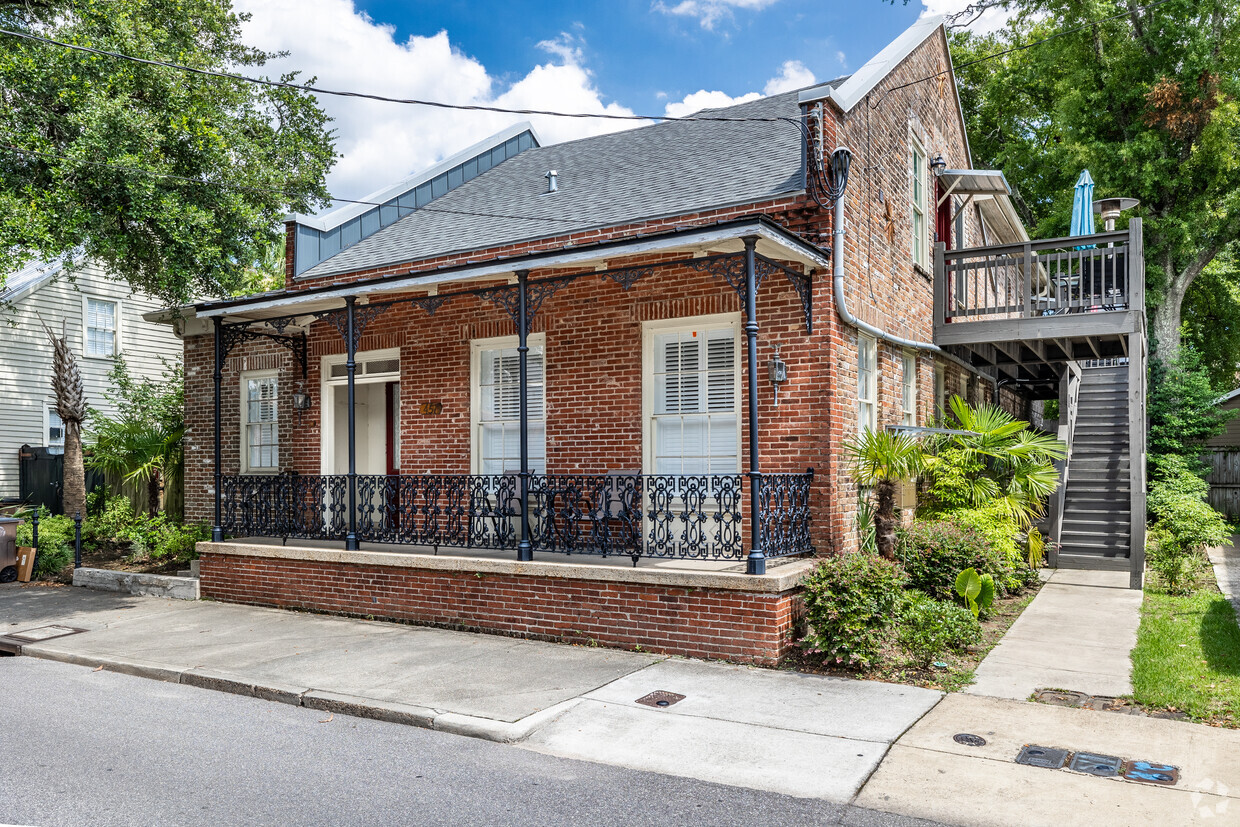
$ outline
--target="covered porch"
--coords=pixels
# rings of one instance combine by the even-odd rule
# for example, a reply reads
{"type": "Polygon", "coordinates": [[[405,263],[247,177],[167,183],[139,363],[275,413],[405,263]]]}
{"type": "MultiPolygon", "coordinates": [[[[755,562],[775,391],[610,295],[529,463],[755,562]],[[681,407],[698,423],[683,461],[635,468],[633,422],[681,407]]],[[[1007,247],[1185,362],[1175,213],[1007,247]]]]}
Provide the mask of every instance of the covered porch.
{"type": "MultiPolygon", "coordinates": [[[[761,296],[775,284],[796,309],[796,327],[805,338],[813,331],[814,272],[827,266],[828,254],[764,218],[749,218],[711,226],[381,277],[198,306],[196,316],[210,323],[214,385],[213,541],[210,547],[221,554],[229,540],[249,546],[326,548],[385,554],[532,561],[581,561],[701,571],[736,570],[762,576],[769,560],[813,553],[813,467],[769,460],[760,426],[779,413],[761,402],[775,365],[759,366],[761,296]],[[553,295],[585,285],[627,292],[636,284],[674,273],[681,279],[715,281],[731,289],[742,309],[736,348],[738,382],[735,397],[737,459],[730,468],[668,474],[645,454],[623,464],[608,461],[592,468],[579,458],[562,474],[531,440],[532,409],[544,405],[543,363],[533,358],[535,321],[553,295]],[[383,399],[382,352],[371,361],[360,348],[366,332],[415,312],[423,321],[398,326],[414,342],[420,325],[435,325],[448,307],[470,302],[495,308],[517,333],[510,360],[514,381],[503,389],[513,414],[511,462],[498,468],[470,467],[475,473],[458,473],[461,457],[428,448],[422,453],[440,468],[411,474],[398,455],[415,444],[400,428],[438,403],[422,403],[420,412],[400,408],[400,384],[415,380],[399,365],[383,399]],[[319,474],[302,465],[272,473],[229,473],[223,460],[223,379],[225,362],[248,342],[278,345],[292,354],[305,382],[315,367],[308,338],[314,322],[325,322],[344,345],[339,363],[323,364],[317,429],[299,436],[323,444],[319,474]],[[380,429],[389,432],[386,463],[382,455],[380,429]],[[367,422],[366,405],[385,414],[367,422]]],[[[296,416],[316,402],[303,387],[291,400],[296,416]]],[[[703,372],[701,396],[717,393],[714,373],[703,372]]],[[[599,395],[591,404],[607,407],[610,399],[599,395]]],[[[780,329],[785,342],[793,325],[780,329]]]]}

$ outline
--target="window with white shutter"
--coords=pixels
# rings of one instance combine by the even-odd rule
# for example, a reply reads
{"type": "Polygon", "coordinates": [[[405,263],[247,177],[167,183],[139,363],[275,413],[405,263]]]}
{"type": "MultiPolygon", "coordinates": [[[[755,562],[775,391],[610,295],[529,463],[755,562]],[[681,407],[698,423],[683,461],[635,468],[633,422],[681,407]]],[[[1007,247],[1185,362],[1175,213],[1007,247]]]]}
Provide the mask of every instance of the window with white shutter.
{"type": "Polygon", "coordinates": [[[690,320],[685,327],[670,328],[665,325],[648,331],[647,366],[648,384],[653,398],[648,401],[651,471],[656,474],[734,474],[740,470],[738,325],[729,321],[696,325],[690,320]]]}
{"type": "Polygon", "coordinates": [[[858,432],[877,429],[877,384],[878,378],[877,355],[877,344],[875,338],[862,334],[858,334],[857,341],[858,351],[857,388],[858,402],[858,432]]]}
{"type": "MultiPolygon", "coordinates": [[[[474,466],[477,474],[512,474],[520,472],[520,405],[519,356],[516,336],[502,339],[478,341],[473,344],[474,466]]],[[[529,464],[534,473],[546,473],[545,406],[545,350],[541,333],[529,337],[530,346],[527,361],[527,387],[529,464]]]]}
{"type": "Polygon", "coordinates": [[[85,302],[85,355],[89,357],[113,357],[120,351],[117,345],[117,329],[118,307],[116,302],[86,297],[85,302]]]}
{"type": "Polygon", "coordinates": [[[906,351],[902,356],[903,379],[902,390],[902,421],[905,426],[916,426],[917,389],[917,364],[915,354],[906,351]]]}
{"type": "Polygon", "coordinates": [[[244,373],[242,377],[242,423],[243,427],[242,468],[245,472],[269,472],[279,470],[278,409],[278,381],[275,373],[244,373]]]}

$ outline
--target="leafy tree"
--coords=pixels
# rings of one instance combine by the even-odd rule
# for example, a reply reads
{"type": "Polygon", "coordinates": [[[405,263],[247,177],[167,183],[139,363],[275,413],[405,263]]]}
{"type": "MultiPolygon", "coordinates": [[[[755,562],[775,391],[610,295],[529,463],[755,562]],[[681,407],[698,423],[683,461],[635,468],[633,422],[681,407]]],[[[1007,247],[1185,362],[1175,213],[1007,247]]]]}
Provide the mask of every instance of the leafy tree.
{"type": "Polygon", "coordinates": [[[1186,341],[1201,357],[1202,363],[1209,372],[1211,384],[1221,392],[1234,389],[1237,385],[1240,365],[1240,268],[1231,252],[1227,252],[1209,264],[1192,285],[1186,297],[1183,314],[1186,320],[1183,326],[1186,341]]]}
{"type": "Polygon", "coordinates": [[[1186,346],[1167,362],[1152,361],[1147,399],[1147,413],[1149,424],[1147,443],[1152,465],[1158,466],[1160,457],[1173,456],[1185,458],[1202,474],[1200,456],[1204,442],[1220,433],[1235,412],[1222,410],[1216,404],[1220,389],[1212,383],[1208,370],[1203,366],[1200,354],[1186,346]]]}
{"type": "MultiPolygon", "coordinates": [[[[279,221],[288,211],[307,211],[328,203],[323,176],[335,161],[328,119],[309,93],[199,75],[0,34],[0,278],[26,262],[79,250],[137,288],[172,303],[237,292],[246,263],[261,259],[263,247],[277,239],[279,221]]],[[[47,2],[0,0],[0,27],[80,45],[209,70],[247,72],[274,56],[242,44],[239,30],[246,16],[234,13],[228,0],[57,0],[47,2]]]]}
{"type": "Polygon", "coordinates": [[[1004,170],[1019,193],[1017,208],[1040,236],[1063,235],[1068,230],[1073,184],[1081,169],[1089,168],[1099,185],[1098,195],[1131,196],[1142,200],[1137,213],[1144,217],[1149,296],[1156,306],[1151,329],[1162,346],[1160,358],[1170,358],[1179,347],[1182,305],[1191,285],[1240,234],[1240,53],[1240,0],[1167,0],[1156,5],[1117,0],[1012,0],[1017,15],[1007,29],[993,35],[953,34],[952,45],[975,162],[1004,170]],[[969,61],[1059,33],[1068,33],[1032,47],[967,67],[969,61]]]}

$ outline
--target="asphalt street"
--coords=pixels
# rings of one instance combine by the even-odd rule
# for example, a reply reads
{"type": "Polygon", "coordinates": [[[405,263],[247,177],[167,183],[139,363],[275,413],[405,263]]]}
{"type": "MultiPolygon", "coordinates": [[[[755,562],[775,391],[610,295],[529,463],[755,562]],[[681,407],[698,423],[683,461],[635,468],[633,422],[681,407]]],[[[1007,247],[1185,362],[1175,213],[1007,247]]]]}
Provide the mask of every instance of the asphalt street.
{"type": "Polygon", "coordinates": [[[560,758],[451,734],[356,718],[27,657],[0,658],[0,823],[26,825],[339,825],[398,824],[509,825],[586,824],[730,825],[757,824],[929,825],[921,821],[830,803],[560,758]]]}

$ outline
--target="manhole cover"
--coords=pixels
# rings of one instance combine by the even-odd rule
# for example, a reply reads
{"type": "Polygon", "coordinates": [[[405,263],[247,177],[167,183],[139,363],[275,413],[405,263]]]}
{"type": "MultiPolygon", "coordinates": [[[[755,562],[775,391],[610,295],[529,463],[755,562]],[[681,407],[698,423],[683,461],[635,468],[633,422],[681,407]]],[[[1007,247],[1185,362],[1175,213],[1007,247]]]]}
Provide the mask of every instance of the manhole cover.
{"type": "Polygon", "coordinates": [[[1051,769],[1061,769],[1066,762],[1068,754],[1066,750],[1035,745],[1025,745],[1016,758],[1016,763],[1051,769]]]}
{"type": "Polygon", "coordinates": [[[1089,696],[1085,693],[1070,691],[1043,689],[1037,691],[1034,696],[1037,701],[1053,705],[1071,707],[1081,707],[1089,700],[1089,696]]]}
{"type": "Polygon", "coordinates": [[[648,694],[636,700],[636,703],[658,708],[665,708],[684,699],[687,696],[671,692],[659,690],[648,694]]]}
{"type": "Polygon", "coordinates": [[[1169,786],[1175,785],[1178,781],[1178,767],[1145,761],[1130,760],[1123,763],[1122,774],[1127,779],[1144,783],[1169,786]]]}
{"type": "Polygon", "coordinates": [[[1113,777],[1118,775],[1123,761],[1120,757],[1101,755],[1082,752],[1077,752],[1069,764],[1069,769],[1079,772],[1101,777],[1113,777]]]}
{"type": "Polygon", "coordinates": [[[960,733],[953,736],[953,740],[957,743],[964,745],[976,747],[986,746],[987,741],[982,737],[974,734],[964,733],[960,733]]]}
{"type": "Polygon", "coordinates": [[[25,643],[35,643],[83,632],[87,630],[57,625],[50,625],[32,629],[10,633],[6,637],[25,643]]]}

